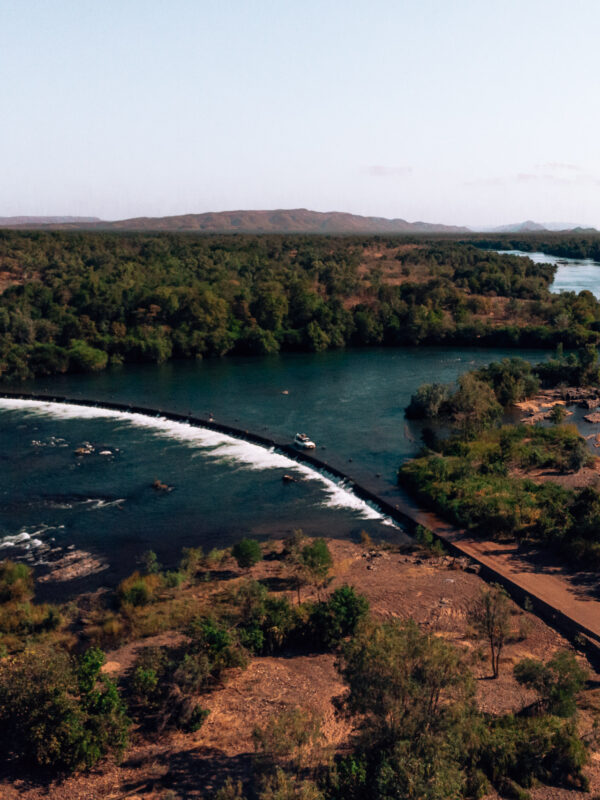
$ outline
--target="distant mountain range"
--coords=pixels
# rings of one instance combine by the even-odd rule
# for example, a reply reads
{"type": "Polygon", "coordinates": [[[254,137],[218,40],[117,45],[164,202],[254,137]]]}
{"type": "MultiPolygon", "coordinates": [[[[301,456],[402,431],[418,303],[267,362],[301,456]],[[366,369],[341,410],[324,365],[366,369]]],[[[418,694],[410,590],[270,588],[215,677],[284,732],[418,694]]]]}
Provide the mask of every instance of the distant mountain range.
{"type": "Polygon", "coordinates": [[[517,223],[490,228],[473,228],[472,230],[481,232],[500,233],[523,233],[546,232],[560,232],[564,231],[575,232],[595,232],[596,228],[586,227],[570,223],[552,222],[554,223],[538,223],[531,220],[524,221],[526,222],[517,223]]]}
{"type": "Polygon", "coordinates": [[[388,219],[381,217],[368,217],[339,212],[318,212],[305,209],[286,210],[247,210],[203,213],[155,218],[144,217],[115,221],[105,221],[92,218],[24,217],[0,218],[0,226],[28,228],[41,226],[54,229],[133,231],[230,233],[234,232],[255,233],[312,233],[335,234],[367,233],[374,234],[415,233],[469,233],[468,228],[421,222],[412,223],[402,219],[388,219]]]}
{"type": "Polygon", "coordinates": [[[100,218],[96,217],[74,216],[12,216],[8,217],[0,217],[0,227],[33,226],[55,224],[80,224],[101,222],[100,218]]]}
{"type": "Polygon", "coordinates": [[[596,232],[596,228],[587,228],[567,223],[538,223],[531,220],[497,227],[464,227],[422,222],[409,222],[404,219],[364,216],[341,212],[318,212],[305,209],[248,210],[213,212],[162,217],[142,217],[113,221],[108,221],[95,217],[71,216],[24,216],[0,217],[0,228],[42,228],[54,230],[93,230],[159,232],[247,233],[366,234],[470,233],[474,232],[495,233],[530,233],[555,231],[596,232]]]}

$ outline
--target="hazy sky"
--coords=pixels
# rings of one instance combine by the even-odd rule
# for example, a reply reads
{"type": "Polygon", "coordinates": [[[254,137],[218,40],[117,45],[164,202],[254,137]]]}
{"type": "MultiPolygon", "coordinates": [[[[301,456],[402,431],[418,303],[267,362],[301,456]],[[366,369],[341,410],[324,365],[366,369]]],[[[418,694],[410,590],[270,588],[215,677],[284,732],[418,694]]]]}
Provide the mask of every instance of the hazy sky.
{"type": "Polygon", "coordinates": [[[600,0],[91,0],[0,0],[0,214],[80,214],[114,218],[248,208],[307,208],[460,224],[500,224],[529,218],[600,225],[600,0]]]}

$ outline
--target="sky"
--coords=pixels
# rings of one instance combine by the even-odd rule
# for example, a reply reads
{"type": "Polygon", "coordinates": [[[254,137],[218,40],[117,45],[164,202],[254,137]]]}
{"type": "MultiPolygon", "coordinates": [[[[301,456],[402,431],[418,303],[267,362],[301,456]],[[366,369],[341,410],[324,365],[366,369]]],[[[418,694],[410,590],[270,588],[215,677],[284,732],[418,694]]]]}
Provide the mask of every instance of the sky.
{"type": "Polygon", "coordinates": [[[600,2],[596,0],[185,0],[0,0],[0,216],[75,214],[112,219],[238,209],[305,208],[473,226],[499,225],[527,219],[600,226],[600,46],[600,2]]]}

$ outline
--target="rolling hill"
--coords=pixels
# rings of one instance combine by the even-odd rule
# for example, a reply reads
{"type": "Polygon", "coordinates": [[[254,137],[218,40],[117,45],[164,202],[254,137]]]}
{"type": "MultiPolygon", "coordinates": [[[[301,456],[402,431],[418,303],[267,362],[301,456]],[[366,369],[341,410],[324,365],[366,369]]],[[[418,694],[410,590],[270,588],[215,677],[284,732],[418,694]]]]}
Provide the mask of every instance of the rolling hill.
{"type": "Polygon", "coordinates": [[[39,218],[30,218],[25,222],[3,223],[0,217],[0,226],[29,228],[42,226],[55,229],[166,232],[247,233],[307,233],[338,234],[367,233],[371,234],[418,233],[468,233],[467,227],[450,226],[420,222],[411,223],[401,219],[388,219],[381,217],[368,217],[340,212],[318,212],[305,209],[285,210],[246,210],[202,213],[163,217],[144,217],[115,221],[84,221],[77,219],[53,220],[45,224],[31,221],[39,218]]]}

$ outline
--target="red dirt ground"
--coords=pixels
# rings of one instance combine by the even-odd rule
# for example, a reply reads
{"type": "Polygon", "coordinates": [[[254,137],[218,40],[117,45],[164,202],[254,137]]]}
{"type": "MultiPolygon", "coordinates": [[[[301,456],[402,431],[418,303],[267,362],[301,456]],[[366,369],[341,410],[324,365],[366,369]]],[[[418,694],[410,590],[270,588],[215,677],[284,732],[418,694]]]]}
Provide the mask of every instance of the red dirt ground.
{"type": "MultiPolygon", "coordinates": [[[[337,717],[331,700],[344,691],[331,654],[253,658],[247,670],[235,670],[226,684],[201,700],[212,712],[202,729],[195,734],[168,733],[155,742],[136,739],[121,766],[104,764],[94,771],[43,787],[31,785],[25,780],[0,783],[1,800],[56,798],[63,800],[90,800],[94,798],[160,800],[165,790],[173,791],[178,799],[207,797],[226,775],[247,777],[251,771],[253,728],[281,710],[298,705],[316,710],[323,717],[324,747],[336,749],[344,744],[351,732],[347,722],[337,717]]],[[[566,641],[538,618],[513,607],[514,640],[505,648],[499,680],[489,680],[489,662],[485,648],[471,636],[466,613],[484,584],[476,574],[458,569],[453,558],[423,560],[417,555],[364,547],[350,542],[333,540],[328,542],[335,559],[331,589],[347,581],[368,597],[376,618],[413,618],[420,624],[471,653],[472,667],[477,678],[480,707],[494,714],[520,708],[533,700],[514,680],[511,667],[518,659],[529,655],[547,660],[557,648],[570,647],[566,641]]],[[[600,790],[600,754],[594,753],[589,773],[592,785],[592,795],[541,788],[532,793],[535,800],[569,800],[592,796],[600,790]]],[[[165,634],[128,645],[108,654],[108,669],[114,674],[122,673],[133,664],[136,648],[163,643],[165,634]]],[[[255,578],[275,577],[281,569],[280,561],[265,561],[252,569],[255,578]]],[[[583,736],[592,728],[592,712],[583,710],[580,723],[583,736]]],[[[590,692],[588,705],[595,706],[599,700],[590,692]]]]}

